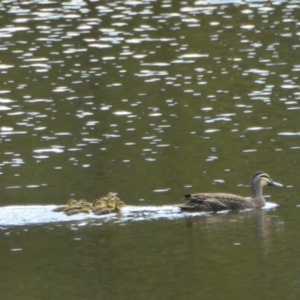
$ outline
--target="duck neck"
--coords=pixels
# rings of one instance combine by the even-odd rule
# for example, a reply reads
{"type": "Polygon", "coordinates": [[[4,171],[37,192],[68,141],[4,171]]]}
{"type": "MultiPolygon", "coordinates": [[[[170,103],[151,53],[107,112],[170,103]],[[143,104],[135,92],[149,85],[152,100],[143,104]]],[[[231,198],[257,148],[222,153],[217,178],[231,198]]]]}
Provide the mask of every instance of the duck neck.
{"type": "Polygon", "coordinates": [[[252,184],[252,187],[254,195],[253,201],[254,201],[261,205],[262,204],[264,205],[266,203],[265,199],[263,195],[263,190],[262,186],[260,182],[255,182],[257,183],[252,184]]]}

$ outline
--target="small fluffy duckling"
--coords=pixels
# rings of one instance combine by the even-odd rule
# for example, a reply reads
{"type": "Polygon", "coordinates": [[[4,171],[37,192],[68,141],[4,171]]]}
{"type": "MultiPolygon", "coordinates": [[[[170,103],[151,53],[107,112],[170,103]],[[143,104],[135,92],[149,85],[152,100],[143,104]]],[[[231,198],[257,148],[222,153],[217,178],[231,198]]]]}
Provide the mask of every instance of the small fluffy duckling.
{"type": "Polygon", "coordinates": [[[70,199],[69,201],[68,199],[67,205],[60,206],[52,210],[55,212],[63,212],[68,209],[71,208],[76,208],[74,207],[78,206],[78,201],[74,199],[70,199]]]}
{"type": "Polygon", "coordinates": [[[120,202],[117,202],[115,209],[119,212],[121,209],[122,208],[126,205],[125,204],[123,201],[118,201],[120,202]]]}
{"type": "Polygon", "coordinates": [[[76,206],[68,207],[64,210],[64,212],[68,212],[74,210],[79,209],[81,208],[83,204],[87,204],[91,205],[84,199],[82,199],[78,201],[76,206]]]}
{"type": "Polygon", "coordinates": [[[80,207],[81,208],[77,208],[66,212],[64,213],[69,216],[70,215],[72,215],[82,213],[91,213],[91,205],[88,203],[82,203],[80,207]]]}
{"type": "Polygon", "coordinates": [[[92,205],[94,208],[101,207],[107,207],[107,203],[108,199],[107,197],[102,197],[102,198],[94,200],[92,205]]]}
{"type": "Polygon", "coordinates": [[[117,201],[115,202],[119,202],[121,200],[119,199],[121,198],[117,197],[117,193],[113,193],[112,192],[108,193],[106,197],[107,197],[109,201],[111,199],[117,201]]]}
{"type": "Polygon", "coordinates": [[[109,198],[111,199],[108,199],[107,203],[107,207],[110,209],[114,210],[116,207],[117,200],[113,198],[109,198]]]}
{"type": "Polygon", "coordinates": [[[122,201],[115,202],[115,200],[110,199],[108,205],[108,207],[96,210],[97,211],[93,211],[95,215],[100,215],[107,214],[115,212],[119,212],[121,209],[121,208],[125,206],[125,203],[122,201]]]}
{"type": "Polygon", "coordinates": [[[99,199],[96,199],[93,203],[93,205],[92,212],[96,213],[96,212],[101,210],[105,208],[107,208],[107,203],[108,199],[107,197],[103,197],[99,199]]]}
{"type": "Polygon", "coordinates": [[[107,200],[106,207],[100,207],[93,210],[94,214],[97,215],[108,214],[114,212],[116,207],[117,200],[113,197],[104,197],[108,199],[107,200]]]}

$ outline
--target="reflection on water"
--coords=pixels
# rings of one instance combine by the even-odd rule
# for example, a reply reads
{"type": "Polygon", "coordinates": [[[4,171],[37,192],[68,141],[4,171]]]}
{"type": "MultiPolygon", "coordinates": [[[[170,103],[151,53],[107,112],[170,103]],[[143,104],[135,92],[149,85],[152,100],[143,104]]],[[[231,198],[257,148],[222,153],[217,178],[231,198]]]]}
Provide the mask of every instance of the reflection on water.
{"type": "MultiPolygon", "coordinates": [[[[124,225],[111,222],[96,226],[92,224],[84,226],[68,223],[64,225],[48,225],[40,228],[28,226],[3,229],[3,246],[0,251],[8,271],[5,276],[7,281],[3,292],[5,296],[11,294],[15,281],[23,283],[14,288],[15,292],[25,292],[28,298],[42,297],[55,288],[57,296],[75,299],[102,297],[119,299],[136,297],[148,299],[159,296],[179,298],[188,293],[188,298],[205,293],[209,297],[221,297],[240,286],[236,293],[250,292],[249,297],[253,297],[251,283],[256,280],[257,272],[263,272],[265,267],[273,263],[279,249],[284,251],[285,245],[281,238],[284,232],[276,212],[265,212],[260,209],[241,213],[233,213],[203,217],[141,223],[134,222],[124,225]],[[216,280],[221,289],[211,289],[216,280]],[[21,272],[13,272],[17,264],[21,272]],[[233,286],[224,292],[225,286],[233,286]]],[[[261,288],[270,281],[268,277],[263,277],[258,284],[261,288]]],[[[278,267],[273,271],[278,273],[278,267]]]]}
{"type": "Polygon", "coordinates": [[[298,248],[298,189],[299,116],[299,1],[113,1],[21,1],[7,0],[0,3],[1,18],[0,33],[0,84],[1,205],[58,205],[71,197],[93,199],[114,190],[130,206],[158,206],[179,203],[182,195],[195,192],[226,192],[250,196],[249,179],[254,172],[263,169],[287,187],[280,190],[265,189],[267,200],[280,205],[275,211],[238,213],[171,220],[162,219],[150,222],[107,223],[97,226],[75,226],[64,224],[7,228],[1,232],[3,242],[1,247],[3,278],[1,292],[5,299],[35,298],[49,298],[49,294],[70,299],[118,298],[211,299],[297,299],[299,293],[298,248]]]}
{"type": "MultiPolygon", "coordinates": [[[[231,231],[230,228],[234,228],[236,225],[236,223],[241,223],[246,218],[252,218],[252,226],[249,227],[255,231],[256,238],[258,243],[261,247],[263,253],[268,253],[272,248],[272,243],[274,232],[277,234],[282,235],[284,231],[284,223],[275,215],[269,215],[265,210],[259,209],[254,210],[250,210],[243,212],[230,212],[229,216],[223,216],[221,217],[217,215],[205,219],[205,225],[207,229],[213,232],[217,230],[224,230],[224,226],[226,231],[231,231]]],[[[187,224],[190,224],[187,226],[203,226],[203,220],[198,219],[196,220],[188,220],[187,224]]],[[[237,240],[232,244],[235,246],[239,246],[243,245],[239,242],[239,237],[233,235],[237,240]]]]}

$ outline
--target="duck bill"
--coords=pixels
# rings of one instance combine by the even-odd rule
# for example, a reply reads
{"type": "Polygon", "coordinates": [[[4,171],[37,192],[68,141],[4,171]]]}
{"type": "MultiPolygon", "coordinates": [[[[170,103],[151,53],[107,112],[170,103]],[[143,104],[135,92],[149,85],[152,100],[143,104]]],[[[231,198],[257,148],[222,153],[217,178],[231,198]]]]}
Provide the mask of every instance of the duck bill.
{"type": "Polygon", "coordinates": [[[283,187],[283,185],[279,183],[272,181],[271,181],[267,184],[270,186],[279,187],[283,187]]]}

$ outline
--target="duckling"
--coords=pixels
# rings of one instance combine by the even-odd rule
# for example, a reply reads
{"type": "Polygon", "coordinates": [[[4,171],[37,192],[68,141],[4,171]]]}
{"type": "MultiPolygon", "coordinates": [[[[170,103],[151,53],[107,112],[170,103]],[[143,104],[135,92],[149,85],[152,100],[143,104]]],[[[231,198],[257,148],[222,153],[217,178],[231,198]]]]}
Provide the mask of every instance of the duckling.
{"type": "Polygon", "coordinates": [[[66,215],[72,215],[82,213],[91,213],[91,207],[89,203],[82,203],[80,207],[81,208],[78,208],[65,212],[66,215]]]}
{"type": "Polygon", "coordinates": [[[123,208],[125,205],[126,204],[122,201],[118,201],[120,202],[117,202],[115,209],[118,211],[120,211],[122,207],[123,208]]]}
{"type": "Polygon", "coordinates": [[[108,200],[106,202],[106,207],[98,207],[93,210],[93,213],[96,215],[108,214],[114,212],[116,207],[117,200],[113,197],[103,197],[108,200]]]}
{"type": "Polygon", "coordinates": [[[93,211],[95,215],[110,214],[108,213],[118,212],[122,209],[121,208],[125,206],[125,203],[122,201],[115,202],[115,200],[114,199],[110,199],[108,204],[107,207],[97,209],[93,211]]]}
{"type": "Polygon", "coordinates": [[[73,210],[80,209],[83,204],[89,204],[90,206],[92,205],[85,200],[86,199],[82,199],[78,201],[76,206],[68,207],[64,210],[64,212],[68,212],[73,210]]]}
{"type": "Polygon", "coordinates": [[[93,203],[93,205],[92,212],[96,213],[97,211],[101,211],[102,209],[107,208],[107,201],[108,201],[107,197],[103,197],[99,199],[96,199],[93,203]]]}
{"type": "Polygon", "coordinates": [[[110,199],[115,199],[117,202],[121,200],[117,197],[117,193],[110,192],[107,194],[107,198],[110,199]]]}
{"type": "Polygon", "coordinates": [[[102,197],[102,198],[94,200],[92,204],[93,208],[102,207],[107,207],[107,203],[108,199],[107,197],[102,197]]]}
{"type": "Polygon", "coordinates": [[[74,208],[78,205],[78,201],[74,199],[70,199],[69,201],[68,199],[67,205],[59,206],[56,208],[52,210],[55,212],[63,212],[68,209],[70,208],[74,208]]]}
{"type": "Polygon", "coordinates": [[[110,209],[114,210],[116,207],[117,200],[113,198],[109,198],[111,199],[108,199],[107,203],[107,207],[110,209]]]}

